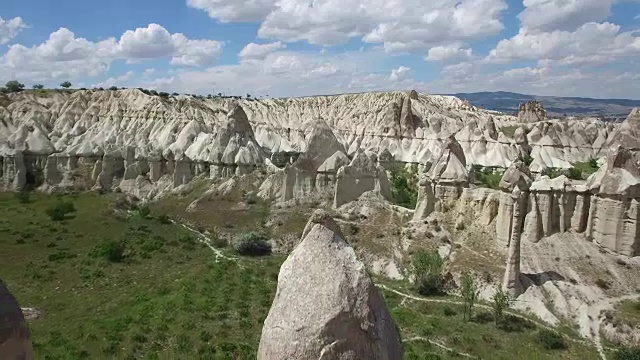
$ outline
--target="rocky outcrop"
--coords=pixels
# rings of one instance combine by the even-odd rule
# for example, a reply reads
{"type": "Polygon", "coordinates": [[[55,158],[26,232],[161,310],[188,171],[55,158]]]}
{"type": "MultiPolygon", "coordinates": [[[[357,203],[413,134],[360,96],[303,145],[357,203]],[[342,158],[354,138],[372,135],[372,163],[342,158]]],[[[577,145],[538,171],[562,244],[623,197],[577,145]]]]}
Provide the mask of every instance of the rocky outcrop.
{"type": "Polygon", "coordinates": [[[8,290],[5,284],[0,279],[0,357],[3,359],[19,359],[30,360],[35,359],[35,357],[30,337],[30,333],[21,309],[15,298],[8,290]]]}
{"type": "Polygon", "coordinates": [[[419,191],[417,205],[413,220],[418,221],[427,217],[431,212],[435,211],[442,212],[451,207],[460,196],[465,188],[469,187],[469,175],[466,165],[466,160],[462,148],[453,135],[444,144],[437,161],[434,163],[429,172],[420,176],[419,185],[419,191]]]}
{"type": "Polygon", "coordinates": [[[518,117],[518,121],[524,123],[530,123],[542,121],[546,120],[546,112],[541,102],[535,101],[530,101],[524,103],[519,106],[518,117]]]}
{"type": "Polygon", "coordinates": [[[363,152],[358,152],[348,166],[341,167],[338,171],[333,205],[337,208],[345,204],[358,199],[363,193],[373,191],[379,194],[383,199],[392,200],[391,187],[387,175],[384,169],[380,166],[370,157],[363,152]]]}
{"type": "Polygon", "coordinates": [[[283,264],[280,270],[276,295],[264,324],[257,356],[257,360],[286,359],[345,359],[398,360],[403,358],[403,348],[398,329],[385,306],[383,298],[370,279],[363,264],[357,259],[354,251],[335,230],[337,226],[328,215],[315,215],[313,225],[304,238],[283,264]]]}
{"type": "Polygon", "coordinates": [[[304,153],[298,157],[294,164],[285,167],[283,177],[284,181],[281,201],[287,201],[294,198],[302,198],[317,190],[316,182],[318,175],[318,171],[325,162],[339,152],[344,154],[345,150],[325,121],[321,119],[317,119],[313,125],[313,129],[304,153]]]}
{"type": "Polygon", "coordinates": [[[510,231],[509,247],[508,249],[505,274],[503,284],[503,289],[513,297],[517,297],[523,290],[522,286],[520,268],[522,223],[524,218],[524,208],[526,205],[527,194],[521,190],[517,185],[510,194],[513,204],[510,231]]]}
{"type": "Polygon", "coordinates": [[[340,151],[336,151],[333,155],[326,160],[317,170],[316,186],[320,188],[326,188],[335,186],[337,174],[339,169],[344,166],[348,165],[350,161],[346,154],[340,151]]]}
{"type": "Polygon", "coordinates": [[[609,146],[620,146],[635,151],[640,151],[640,108],[634,108],[629,115],[612,135],[609,141],[609,146]]]}
{"type": "Polygon", "coordinates": [[[619,146],[614,146],[609,152],[606,163],[602,168],[588,179],[586,186],[592,194],[589,209],[589,213],[586,228],[588,238],[604,247],[628,256],[636,256],[640,254],[640,159],[637,154],[619,146]]]}
{"type": "MultiPolygon", "coordinates": [[[[533,180],[532,176],[527,166],[522,161],[516,161],[506,170],[501,180],[499,185],[501,189],[496,224],[496,233],[498,243],[504,246],[509,246],[510,240],[512,236],[514,217],[514,207],[515,203],[513,193],[514,189],[520,189],[521,196],[528,196],[528,192],[533,180]]],[[[525,202],[521,204],[520,214],[524,218],[527,203],[525,198],[525,202]]],[[[520,221],[523,219],[516,219],[520,221]]]]}
{"type": "Polygon", "coordinates": [[[7,191],[19,191],[23,190],[26,184],[26,169],[23,152],[15,149],[2,157],[2,169],[1,173],[2,177],[2,187],[7,191]]]}

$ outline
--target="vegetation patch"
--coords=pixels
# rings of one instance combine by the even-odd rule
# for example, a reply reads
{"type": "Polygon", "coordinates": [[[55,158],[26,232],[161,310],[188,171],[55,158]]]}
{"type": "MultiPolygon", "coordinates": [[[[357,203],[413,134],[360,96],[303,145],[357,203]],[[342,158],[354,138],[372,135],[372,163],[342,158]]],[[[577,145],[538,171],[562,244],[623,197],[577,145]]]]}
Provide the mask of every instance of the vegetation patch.
{"type": "Polygon", "coordinates": [[[500,169],[496,169],[489,167],[483,167],[480,165],[473,164],[471,169],[472,177],[475,181],[476,186],[498,190],[501,189],[499,185],[501,180],[504,175],[504,170],[500,169]]]}
{"type": "Polygon", "coordinates": [[[408,208],[414,209],[416,207],[418,194],[418,183],[417,166],[412,166],[410,170],[408,170],[404,167],[400,167],[394,168],[391,172],[392,195],[395,203],[398,205],[408,208]]]}

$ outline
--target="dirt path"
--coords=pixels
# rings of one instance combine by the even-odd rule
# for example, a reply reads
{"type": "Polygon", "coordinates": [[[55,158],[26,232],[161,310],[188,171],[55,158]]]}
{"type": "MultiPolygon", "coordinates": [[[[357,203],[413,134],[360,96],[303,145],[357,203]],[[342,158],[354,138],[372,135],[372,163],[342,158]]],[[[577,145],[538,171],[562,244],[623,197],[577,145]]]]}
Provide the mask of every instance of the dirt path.
{"type": "Polygon", "coordinates": [[[420,341],[424,341],[430,343],[430,344],[438,347],[448,352],[452,352],[460,356],[473,359],[479,359],[479,358],[470,354],[458,351],[443,344],[423,337],[412,337],[414,338],[407,339],[402,342],[420,341]]]}
{"type": "Polygon", "coordinates": [[[218,262],[220,258],[233,261],[238,261],[239,258],[235,257],[226,256],[221,250],[214,247],[211,243],[211,239],[203,233],[202,233],[195,229],[190,227],[186,224],[178,223],[172,220],[171,221],[173,224],[181,226],[187,230],[197,235],[199,241],[206,245],[211,250],[215,253],[216,257],[216,262],[218,262]]]}

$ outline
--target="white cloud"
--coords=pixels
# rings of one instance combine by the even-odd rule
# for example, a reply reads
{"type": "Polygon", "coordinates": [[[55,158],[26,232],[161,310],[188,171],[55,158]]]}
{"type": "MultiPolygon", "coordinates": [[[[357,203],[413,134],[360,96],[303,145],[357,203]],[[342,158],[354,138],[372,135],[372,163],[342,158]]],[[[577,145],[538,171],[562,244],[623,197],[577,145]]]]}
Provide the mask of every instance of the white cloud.
{"type": "Polygon", "coordinates": [[[244,59],[264,59],[268,55],[278,50],[286,48],[286,45],[279,41],[272,43],[266,44],[262,44],[250,43],[245,46],[239,54],[240,57],[244,59]]]}
{"type": "Polygon", "coordinates": [[[447,43],[473,40],[496,34],[504,28],[500,18],[502,11],[508,8],[504,0],[439,0],[435,1],[407,0],[402,2],[385,0],[279,0],[263,21],[258,32],[260,37],[277,39],[288,42],[307,41],[312,44],[325,45],[333,45],[344,43],[353,38],[359,38],[368,43],[383,45],[387,52],[400,52],[420,50],[447,43]]]}
{"type": "Polygon", "coordinates": [[[445,61],[467,59],[472,56],[472,49],[468,48],[464,49],[458,44],[453,44],[449,45],[441,46],[434,47],[430,49],[427,56],[424,60],[431,61],[445,61]]]}
{"type": "Polygon", "coordinates": [[[102,82],[91,85],[95,88],[101,87],[104,88],[109,88],[115,86],[119,86],[117,85],[123,86],[124,83],[132,79],[134,72],[132,71],[128,71],[128,72],[120,76],[116,77],[112,77],[102,82]]]}
{"type": "Polygon", "coordinates": [[[250,93],[255,96],[269,95],[274,96],[298,96],[380,90],[407,89],[422,86],[412,79],[403,68],[396,69],[398,80],[393,82],[388,74],[377,72],[381,64],[382,52],[361,52],[357,51],[334,55],[306,52],[276,51],[261,59],[241,62],[235,65],[214,66],[203,71],[181,71],[170,77],[161,78],[143,85],[165,91],[174,91],[192,93],[202,93],[221,92],[229,95],[250,93]]]}
{"type": "Polygon", "coordinates": [[[222,22],[233,22],[231,21],[246,22],[257,21],[261,20],[275,8],[276,0],[187,0],[187,5],[194,8],[206,11],[211,18],[219,19],[222,22]]]}
{"type": "Polygon", "coordinates": [[[487,58],[488,61],[505,63],[520,60],[537,60],[542,64],[549,64],[553,62],[566,65],[589,64],[603,63],[619,56],[630,55],[640,52],[640,39],[635,32],[620,32],[620,26],[609,23],[586,23],[573,32],[564,31],[542,32],[530,32],[522,28],[517,35],[510,39],[501,40],[491,52],[487,58]]]}
{"type": "Polygon", "coordinates": [[[11,45],[8,50],[0,59],[0,81],[9,78],[18,78],[24,81],[41,81],[77,78],[81,76],[97,76],[107,71],[114,60],[123,59],[131,62],[169,57],[172,65],[199,66],[212,64],[222,52],[222,43],[214,40],[192,40],[179,33],[171,34],[160,25],[151,24],[147,27],[125,32],[118,41],[114,37],[96,43],[83,38],[76,37],[74,33],[65,28],[61,28],[50,35],[44,43],[27,48],[21,44],[11,45]]]}
{"type": "Polygon", "coordinates": [[[16,17],[12,19],[5,20],[0,16],[0,44],[6,44],[20,33],[23,29],[27,27],[21,17],[16,17]]]}
{"type": "Polygon", "coordinates": [[[411,70],[410,68],[403,66],[398,67],[400,68],[394,69],[393,69],[389,78],[390,81],[395,82],[404,80],[408,78],[410,74],[411,70]]]}
{"type": "Polygon", "coordinates": [[[519,16],[523,26],[529,30],[550,31],[558,30],[573,31],[586,23],[604,20],[609,16],[613,0],[524,0],[523,3],[525,9],[519,16]]]}

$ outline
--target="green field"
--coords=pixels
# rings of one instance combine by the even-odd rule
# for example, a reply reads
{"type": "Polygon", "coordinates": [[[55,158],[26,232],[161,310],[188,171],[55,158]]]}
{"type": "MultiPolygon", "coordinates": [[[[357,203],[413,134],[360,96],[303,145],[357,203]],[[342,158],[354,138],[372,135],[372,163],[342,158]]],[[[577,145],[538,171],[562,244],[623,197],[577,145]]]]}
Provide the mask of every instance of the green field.
{"type": "MultiPolygon", "coordinates": [[[[255,359],[261,329],[275,292],[279,267],[285,257],[280,255],[257,258],[238,257],[229,248],[223,251],[236,260],[217,259],[215,253],[196,239],[195,235],[182,227],[159,220],[159,209],[146,218],[113,205],[120,202],[115,195],[104,196],[91,194],[46,197],[33,195],[28,203],[22,203],[14,194],[0,194],[0,275],[22,306],[43,310],[43,317],[30,321],[35,348],[39,359],[255,359]],[[61,221],[52,221],[46,211],[61,200],[72,201],[77,211],[61,221]],[[124,258],[108,256],[115,243],[124,246],[124,258]]],[[[566,350],[546,350],[537,339],[539,328],[533,322],[518,320],[498,328],[485,312],[468,323],[462,319],[462,308],[455,298],[412,300],[387,290],[383,290],[387,305],[402,331],[407,359],[454,359],[465,357],[461,353],[484,359],[598,359],[593,346],[566,337],[566,350]]],[[[388,286],[416,296],[405,283],[381,280],[388,286]]]]}

